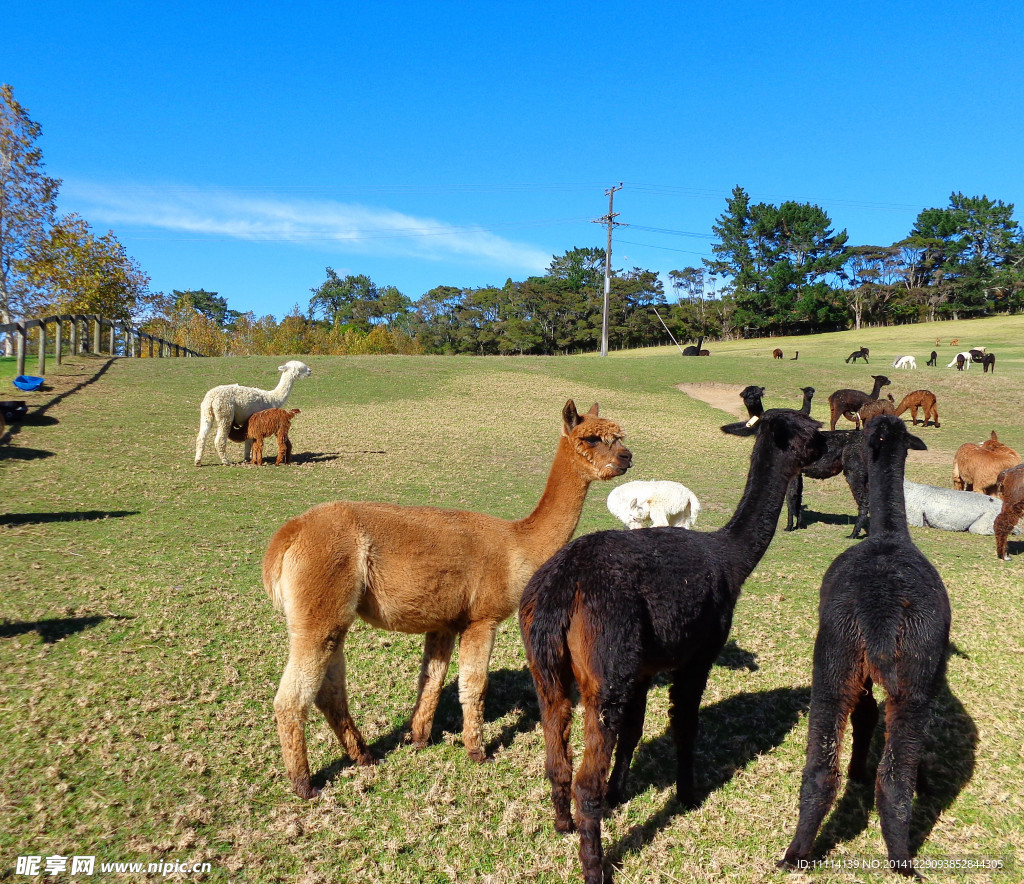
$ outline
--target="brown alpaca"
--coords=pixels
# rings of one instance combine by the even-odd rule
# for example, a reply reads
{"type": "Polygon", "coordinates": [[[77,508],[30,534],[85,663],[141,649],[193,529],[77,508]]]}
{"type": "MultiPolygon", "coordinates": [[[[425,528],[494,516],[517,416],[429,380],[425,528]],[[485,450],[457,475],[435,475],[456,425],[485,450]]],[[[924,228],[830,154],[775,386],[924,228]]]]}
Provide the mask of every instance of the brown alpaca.
{"type": "Polygon", "coordinates": [[[835,430],[838,419],[841,415],[854,422],[856,427],[860,428],[860,420],[856,414],[867,401],[879,398],[881,388],[892,383],[889,379],[883,375],[873,376],[874,384],[870,393],[851,389],[839,389],[832,393],[828,398],[830,409],[830,430],[835,430]]]}
{"type": "Polygon", "coordinates": [[[998,441],[996,432],[992,431],[990,439],[980,444],[966,443],[960,446],[954,457],[953,476],[953,489],[973,491],[999,496],[996,492],[997,479],[1000,472],[1021,462],[1021,458],[1015,450],[998,441]]]}
{"type": "Polygon", "coordinates": [[[773,359],[783,359],[783,351],[779,348],[775,348],[773,351],[773,359]]]}
{"type": "Polygon", "coordinates": [[[1002,509],[995,519],[994,528],[997,557],[1003,560],[1009,560],[1007,545],[1008,536],[1024,514],[1024,463],[1002,471],[997,478],[997,493],[1003,500],[1002,509]]]}
{"type": "Polygon", "coordinates": [[[569,399],[562,412],[562,433],[543,495],[533,512],[522,520],[510,521],[474,512],[344,501],[322,504],[285,523],[272,537],[263,564],[263,582],[276,608],[285,612],[289,637],[289,658],[274,705],[286,770],[299,797],[314,798],[319,792],[311,784],[303,727],[311,704],[316,702],[351,759],[363,765],[376,763],[349,712],[345,678],[344,641],[357,616],[373,626],[389,630],[425,634],[417,702],[411,718],[411,740],[416,747],[426,746],[455,641],[459,638],[459,695],[463,711],[463,742],[473,761],[486,760],[481,735],[489,659],[498,625],[518,609],[521,595],[532,574],[574,534],[590,482],[622,476],[631,466],[631,452],[622,444],[623,432],[617,423],[599,417],[596,404],[583,416],[569,399]]]}
{"type": "Polygon", "coordinates": [[[896,407],[895,414],[899,417],[909,409],[912,416],[913,425],[917,426],[917,414],[919,408],[923,409],[923,422],[925,426],[930,418],[936,428],[940,428],[936,396],[929,390],[918,390],[907,394],[896,407]]]}
{"type": "Polygon", "coordinates": [[[959,345],[959,340],[958,338],[954,338],[949,341],[949,346],[955,346],[959,345]]]}
{"type": "Polygon", "coordinates": [[[233,425],[229,433],[229,440],[237,442],[252,441],[251,463],[258,466],[263,464],[262,452],[264,439],[271,436],[276,436],[277,444],[277,454],[275,465],[290,464],[292,447],[289,436],[291,422],[295,415],[301,413],[299,409],[286,410],[278,408],[261,410],[248,417],[241,426],[233,425]]]}
{"type": "Polygon", "coordinates": [[[872,418],[880,414],[884,414],[895,415],[895,405],[892,394],[888,394],[887,399],[873,399],[866,402],[860,408],[857,413],[862,425],[866,424],[872,418]]]}

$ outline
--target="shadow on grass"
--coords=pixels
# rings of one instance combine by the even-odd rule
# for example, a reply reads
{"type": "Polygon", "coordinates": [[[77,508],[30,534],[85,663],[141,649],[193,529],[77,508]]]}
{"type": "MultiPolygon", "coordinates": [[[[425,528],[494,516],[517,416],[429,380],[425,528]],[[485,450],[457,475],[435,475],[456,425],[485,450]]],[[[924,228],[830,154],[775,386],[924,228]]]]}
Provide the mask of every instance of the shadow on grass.
{"type": "Polygon", "coordinates": [[[856,512],[848,514],[816,512],[804,506],[802,512],[802,530],[807,528],[816,523],[846,527],[852,529],[856,521],[857,516],[856,512]]]}
{"type": "MultiPolygon", "coordinates": [[[[978,738],[976,725],[945,683],[936,701],[929,733],[930,744],[924,759],[924,773],[912,811],[910,841],[910,855],[916,855],[943,813],[954,801],[973,776],[978,738]]],[[[867,828],[869,815],[874,803],[874,777],[884,744],[884,703],[879,703],[879,724],[873,737],[868,766],[869,782],[862,785],[847,780],[847,787],[818,836],[811,857],[819,860],[839,844],[853,839],[867,828]]]]}
{"type": "Polygon", "coordinates": [[[339,459],[340,455],[333,453],[319,453],[309,452],[293,453],[291,459],[291,464],[299,465],[306,464],[323,463],[339,459]]]}
{"type": "Polygon", "coordinates": [[[120,616],[111,617],[107,616],[94,615],[81,617],[55,618],[29,622],[13,621],[6,621],[0,622],[0,638],[9,638],[33,632],[37,632],[42,641],[47,644],[51,644],[77,633],[96,626],[108,619],[123,620],[131,618],[120,616]]]}
{"type": "Polygon", "coordinates": [[[139,514],[139,511],[109,511],[89,510],[87,511],[73,511],[0,514],[0,525],[11,527],[21,525],[61,522],[94,521],[112,518],[120,518],[139,514]]]}
{"type": "Polygon", "coordinates": [[[94,373],[88,377],[51,398],[43,404],[33,408],[19,421],[10,425],[9,432],[12,437],[18,434],[22,425],[33,426],[52,426],[58,423],[57,419],[46,414],[51,409],[73,394],[94,383],[108,371],[114,360],[107,357],[94,373]]]}
{"type": "Polygon", "coordinates": [[[4,445],[0,447],[0,461],[26,461],[39,460],[54,456],[54,452],[39,449],[21,448],[10,445],[4,445]]]}
{"type": "MultiPolygon", "coordinates": [[[[780,744],[810,706],[810,688],[778,688],[768,691],[739,694],[701,709],[694,763],[696,792],[699,803],[726,784],[752,761],[780,744]]],[[[650,788],[663,789],[674,787],[676,782],[676,751],[671,732],[667,730],[662,736],[645,742],[639,747],[630,770],[624,797],[628,799],[650,788]]],[[[607,861],[618,866],[627,854],[636,852],[652,841],[674,816],[683,811],[673,795],[662,808],[641,825],[634,826],[608,848],[607,861]]]]}

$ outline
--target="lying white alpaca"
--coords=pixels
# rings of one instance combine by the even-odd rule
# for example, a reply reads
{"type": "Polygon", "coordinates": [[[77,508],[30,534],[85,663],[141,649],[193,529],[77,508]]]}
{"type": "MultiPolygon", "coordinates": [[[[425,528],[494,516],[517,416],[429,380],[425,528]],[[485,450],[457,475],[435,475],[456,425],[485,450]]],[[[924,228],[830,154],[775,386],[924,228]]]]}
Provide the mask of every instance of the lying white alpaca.
{"type": "Polygon", "coordinates": [[[631,481],[617,487],[608,495],[607,506],[612,514],[630,528],[669,526],[673,527],[692,528],[700,512],[700,502],[691,491],[680,483],[669,481],[631,481]]]}
{"type": "Polygon", "coordinates": [[[893,367],[899,369],[917,369],[915,356],[909,355],[897,357],[897,358],[893,363],[893,367]]]}
{"type": "MultiPolygon", "coordinates": [[[[916,483],[904,479],[904,495],[908,525],[920,527],[925,526],[950,531],[964,531],[981,535],[993,535],[995,519],[1001,511],[1002,501],[997,498],[977,492],[958,490],[916,483]]],[[[1020,533],[1019,526],[1014,529],[1014,533],[1020,533]]]]}
{"type": "MultiPolygon", "coordinates": [[[[290,360],[278,368],[282,375],[278,385],[271,391],[234,384],[220,385],[209,390],[204,397],[200,409],[200,426],[196,444],[195,465],[199,467],[207,438],[212,429],[216,426],[215,448],[223,464],[228,465],[227,444],[232,425],[241,425],[252,414],[268,408],[281,408],[287,400],[295,379],[310,377],[311,371],[302,361],[290,360]]],[[[253,441],[248,439],[245,443],[245,460],[249,459],[253,441]]]]}

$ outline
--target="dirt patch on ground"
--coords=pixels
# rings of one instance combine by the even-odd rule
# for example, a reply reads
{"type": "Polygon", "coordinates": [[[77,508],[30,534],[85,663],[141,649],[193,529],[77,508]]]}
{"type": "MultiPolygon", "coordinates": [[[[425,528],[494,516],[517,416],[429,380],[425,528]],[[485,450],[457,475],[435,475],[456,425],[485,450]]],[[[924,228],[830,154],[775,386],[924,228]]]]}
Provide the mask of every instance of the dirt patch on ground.
{"type": "Polygon", "coordinates": [[[724,384],[711,382],[685,383],[675,385],[677,389],[694,398],[737,417],[746,418],[747,412],[743,402],[739,397],[739,393],[743,390],[745,386],[724,384]]]}

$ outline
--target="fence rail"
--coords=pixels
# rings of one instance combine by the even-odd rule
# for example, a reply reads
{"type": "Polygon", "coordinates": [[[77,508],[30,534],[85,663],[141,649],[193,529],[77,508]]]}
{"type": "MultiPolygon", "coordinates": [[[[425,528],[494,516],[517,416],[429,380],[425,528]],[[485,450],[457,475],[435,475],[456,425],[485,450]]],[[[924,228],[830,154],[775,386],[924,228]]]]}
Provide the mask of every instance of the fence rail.
{"type": "Polygon", "coordinates": [[[101,353],[106,342],[106,352],[117,356],[116,331],[120,329],[123,335],[123,355],[130,358],[141,356],[143,338],[149,341],[149,357],[202,357],[202,354],[180,345],[146,333],[124,321],[110,319],[98,314],[62,314],[0,325],[0,335],[13,334],[16,340],[17,370],[18,375],[25,375],[25,362],[29,344],[29,330],[39,328],[38,357],[38,375],[46,375],[47,325],[55,325],[54,352],[57,365],[61,364],[64,346],[63,337],[64,323],[70,323],[69,352],[74,355],[84,352],[101,353]],[[92,331],[90,349],[89,342],[90,322],[92,331]],[[108,335],[102,334],[105,328],[110,330],[108,335]]]}

